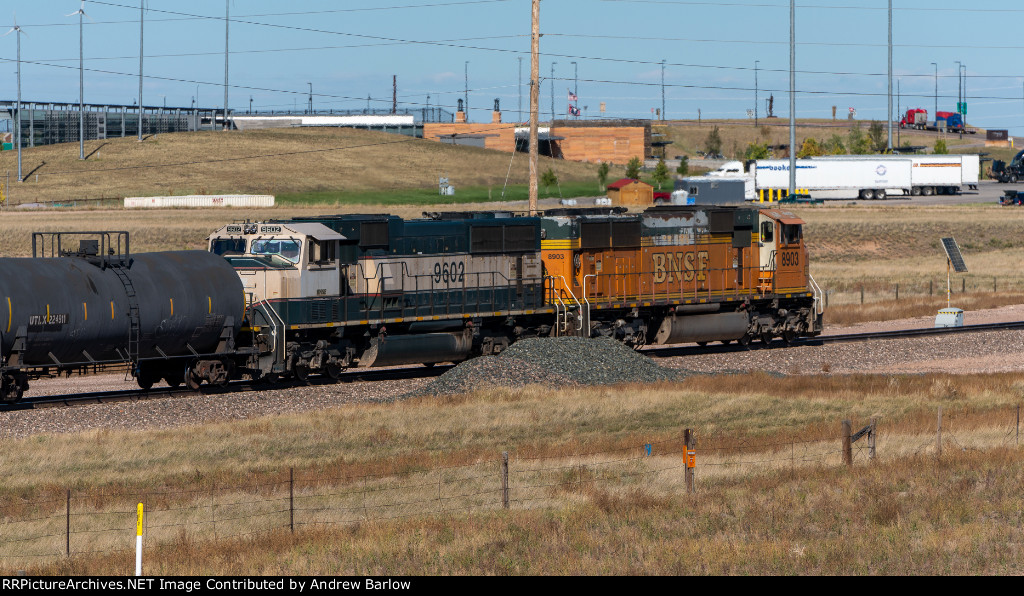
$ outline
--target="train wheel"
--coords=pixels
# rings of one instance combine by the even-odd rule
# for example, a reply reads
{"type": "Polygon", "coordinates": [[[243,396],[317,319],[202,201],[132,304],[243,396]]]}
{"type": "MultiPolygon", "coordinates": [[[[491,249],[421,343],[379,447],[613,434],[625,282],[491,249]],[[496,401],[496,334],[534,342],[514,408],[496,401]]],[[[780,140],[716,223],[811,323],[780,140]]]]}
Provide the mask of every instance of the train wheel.
{"type": "Polygon", "coordinates": [[[304,365],[295,365],[293,368],[293,373],[296,379],[302,382],[306,382],[308,378],[309,372],[309,367],[304,365]]]}
{"type": "Polygon", "coordinates": [[[721,340],[721,344],[723,345],[727,345],[731,344],[733,340],[721,340]]]}
{"type": "Polygon", "coordinates": [[[344,370],[342,366],[334,364],[327,364],[325,369],[327,376],[333,380],[338,380],[341,376],[343,370],[344,370]]]}
{"type": "Polygon", "coordinates": [[[138,386],[144,391],[147,391],[151,389],[157,379],[155,379],[147,374],[141,374],[136,378],[138,386]]]}
{"type": "Polygon", "coordinates": [[[191,367],[187,367],[184,372],[183,377],[185,383],[188,388],[194,391],[199,389],[202,383],[202,379],[196,376],[193,371],[191,367]]]}
{"type": "Polygon", "coordinates": [[[761,334],[760,338],[765,348],[771,348],[772,341],[773,337],[772,333],[770,331],[766,331],[761,334]]]}
{"type": "Polygon", "coordinates": [[[706,341],[699,341],[697,342],[696,342],[698,346],[703,347],[707,346],[708,342],[706,341]]]}
{"type": "Polygon", "coordinates": [[[0,399],[5,403],[16,403],[22,398],[24,389],[23,384],[18,381],[13,375],[4,375],[2,379],[2,387],[0,387],[0,399]]]}
{"type": "Polygon", "coordinates": [[[749,349],[753,336],[748,333],[743,336],[737,340],[738,344],[749,349]]]}
{"type": "Polygon", "coordinates": [[[184,381],[184,375],[181,373],[167,372],[163,377],[164,382],[170,387],[175,388],[181,385],[184,381]]]}
{"type": "Polygon", "coordinates": [[[797,332],[790,330],[785,330],[782,335],[782,339],[787,346],[791,346],[795,343],[797,336],[797,332]]]}

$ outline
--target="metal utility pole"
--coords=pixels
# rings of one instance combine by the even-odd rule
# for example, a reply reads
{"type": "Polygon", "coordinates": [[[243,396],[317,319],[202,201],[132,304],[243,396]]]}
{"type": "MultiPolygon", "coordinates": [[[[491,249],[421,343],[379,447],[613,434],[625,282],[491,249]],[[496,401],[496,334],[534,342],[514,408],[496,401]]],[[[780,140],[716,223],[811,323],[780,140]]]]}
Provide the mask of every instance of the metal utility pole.
{"type": "Polygon", "coordinates": [[[141,142],[143,138],[143,67],[144,45],[144,6],[145,0],[140,0],[140,59],[139,76],[138,129],[138,141],[141,142]]]}
{"type": "Polygon", "coordinates": [[[963,88],[962,95],[963,109],[962,118],[964,126],[966,127],[967,120],[966,119],[966,99],[967,95],[966,82],[967,82],[966,65],[962,63],[963,75],[963,88]]]}
{"type": "Polygon", "coordinates": [[[664,80],[665,68],[666,59],[662,59],[661,64],[661,97],[662,101],[661,112],[661,120],[664,121],[665,119],[665,84],[664,80]]]}
{"type": "Polygon", "coordinates": [[[790,0],[790,105],[789,109],[790,113],[790,170],[788,194],[791,195],[795,194],[796,180],[796,159],[795,136],[795,0],[790,0]]]}
{"type": "Polygon", "coordinates": [[[554,61],[551,64],[550,88],[551,102],[551,119],[552,125],[555,119],[554,94],[554,73],[555,65],[558,63],[554,61]]]}
{"type": "Polygon", "coordinates": [[[17,36],[17,95],[15,132],[17,147],[17,178],[19,182],[23,182],[22,169],[22,143],[21,138],[22,124],[21,101],[21,71],[20,67],[21,45],[20,41],[23,30],[17,25],[16,20],[14,26],[5,35],[15,32],[17,36]]]}
{"type": "Polygon", "coordinates": [[[892,0],[888,0],[888,75],[887,79],[888,85],[888,93],[887,116],[888,127],[887,148],[890,154],[893,148],[892,139],[892,122],[893,118],[892,91],[892,80],[893,76],[892,61],[892,0]]]}
{"type": "Polygon", "coordinates": [[[957,109],[958,114],[959,112],[959,108],[962,101],[962,94],[961,71],[961,61],[954,61],[958,66],[957,72],[958,78],[958,88],[957,109]]]}
{"type": "MultiPolygon", "coordinates": [[[[900,100],[900,82],[897,78],[897,111],[896,113],[898,118],[901,111],[900,100]]],[[[897,128],[897,147],[900,143],[900,130],[901,129],[897,128]]]]}
{"type": "MultiPolygon", "coordinates": [[[[578,67],[577,62],[573,61],[571,63],[574,67],[574,80],[573,95],[576,96],[578,103],[578,67]]],[[[576,117],[578,118],[578,114],[576,117]]]]}
{"type": "Polygon", "coordinates": [[[309,87],[308,106],[308,111],[312,116],[313,110],[313,101],[312,86],[311,82],[307,82],[309,87]]]}
{"type": "Polygon", "coordinates": [[[229,6],[230,0],[225,0],[225,56],[224,79],[224,117],[223,130],[229,130],[230,128],[228,117],[228,100],[229,46],[229,6]]]}
{"type": "Polygon", "coordinates": [[[933,62],[931,63],[935,68],[935,105],[932,119],[937,121],[937,67],[937,63],[933,62]]]}
{"type": "Polygon", "coordinates": [[[759,60],[755,60],[755,123],[755,129],[758,125],[758,68],[759,60]]]}
{"type": "Polygon", "coordinates": [[[80,120],[80,128],[79,132],[80,142],[80,160],[85,160],[84,149],[84,57],[83,34],[83,17],[86,16],[84,10],[84,0],[82,2],[79,11],[71,13],[65,16],[72,16],[76,14],[79,16],[80,50],[80,100],[79,104],[80,120]]]}
{"type": "Polygon", "coordinates": [[[517,88],[518,92],[518,99],[517,120],[521,122],[522,120],[522,91],[521,87],[522,71],[522,59],[521,55],[518,59],[519,64],[518,77],[518,84],[517,88]]]}
{"type": "Polygon", "coordinates": [[[536,215],[537,211],[538,189],[538,155],[539,151],[538,132],[539,82],[539,4],[540,0],[532,0],[531,55],[530,96],[529,166],[529,215],[536,215]]]}
{"type": "Polygon", "coordinates": [[[465,79],[464,98],[464,112],[466,116],[466,121],[469,121],[468,89],[468,67],[469,61],[465,61],[465,70],[464,75],[465,79]]]}

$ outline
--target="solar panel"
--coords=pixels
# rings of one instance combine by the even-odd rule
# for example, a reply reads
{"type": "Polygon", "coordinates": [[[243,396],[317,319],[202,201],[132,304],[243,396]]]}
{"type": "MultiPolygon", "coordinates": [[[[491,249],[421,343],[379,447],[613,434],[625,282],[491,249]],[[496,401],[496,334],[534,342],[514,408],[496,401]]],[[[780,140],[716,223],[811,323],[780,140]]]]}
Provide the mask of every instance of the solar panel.
{"type": "Polygon", "coordinates": [[[946,238],[941,238],[941,242],[949,260],[953,266],[955,272],[964,273],[968,271],[959,248],[954,238],[950,237],[946,238]]]}

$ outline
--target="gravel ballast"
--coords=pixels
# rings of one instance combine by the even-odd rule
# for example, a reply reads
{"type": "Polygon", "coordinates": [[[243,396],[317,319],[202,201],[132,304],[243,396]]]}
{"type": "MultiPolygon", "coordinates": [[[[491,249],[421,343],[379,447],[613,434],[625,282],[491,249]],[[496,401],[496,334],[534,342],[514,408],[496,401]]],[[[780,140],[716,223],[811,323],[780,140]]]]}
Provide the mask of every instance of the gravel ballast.
{"type": "Polygon", "coordinates": [[[604,385],[622,383],[652,383],[666,381],[677,381],[685,377],[685,371],[668,369],[649,358],[614,340],[561,337],[557,338],[533,338],[521,340],[496,356],[477,358],[460,364],[407,396],[452,394],[469,392],[486,386],[517,387],[538,384],[557,388],[578,385],[604,385]]]}

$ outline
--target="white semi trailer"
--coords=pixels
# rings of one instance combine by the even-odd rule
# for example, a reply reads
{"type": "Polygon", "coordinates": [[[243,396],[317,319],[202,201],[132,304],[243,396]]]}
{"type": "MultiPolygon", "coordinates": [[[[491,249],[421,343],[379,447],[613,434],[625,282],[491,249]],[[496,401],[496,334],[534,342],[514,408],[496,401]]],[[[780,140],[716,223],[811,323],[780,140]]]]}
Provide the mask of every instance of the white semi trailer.
{"type": "MultiPolygon", "coordinates": [[[[838,157],[817,157],[809,159],[797,159],[795,188],[805,192],[828,191],[854,191],[862,199],[883,199],[892,191],[901,192],[912,187],[912,163],[910,159],[870,159],[872,155],[854,158],[838,157]]],[[[756,190],[761,191],[788,190],[790,181],[790,161],[786,158],[785,159],[756,160],[752,166],[756,190]]]]}
{"type": "Polygon", "coordinates": [[[897,161],[909,159],[911,163],[911,181],[909,186],[901,189],[903,193],[911,195],[958,194],[964,189],[976,190],[979,181],[980,159],[977,154],[955,154],[937,155],[926,155],[845,156],[831,156],[810,158],[814,160],[865,160],[874,162],[883,161],[897,161]]]}

